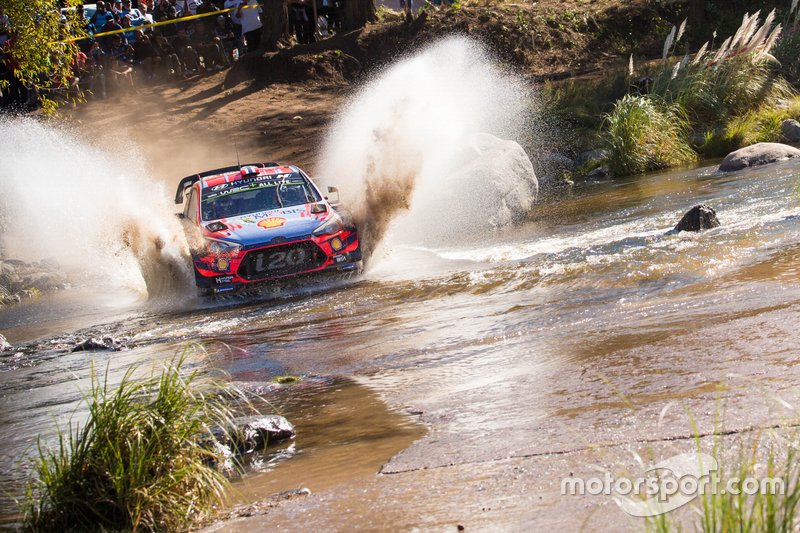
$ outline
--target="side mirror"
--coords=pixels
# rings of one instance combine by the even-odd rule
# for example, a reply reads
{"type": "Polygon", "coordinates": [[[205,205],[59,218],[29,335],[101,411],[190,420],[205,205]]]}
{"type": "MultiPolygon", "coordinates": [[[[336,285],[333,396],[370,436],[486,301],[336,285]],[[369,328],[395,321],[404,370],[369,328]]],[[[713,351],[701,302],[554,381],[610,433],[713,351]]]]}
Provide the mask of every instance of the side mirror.
{"type": "Polygon", "coordinates": [[[333,207],[340,203],[339,192],[337,187],[327,186],[328,196],[325,197],[333,207]]]}
{"type": "Polygon", "coordinates": [[[184,213],[180,212],[181,213],[175,213],[175,216],[179,219],[185,219],[185,217],[184,213]]]}

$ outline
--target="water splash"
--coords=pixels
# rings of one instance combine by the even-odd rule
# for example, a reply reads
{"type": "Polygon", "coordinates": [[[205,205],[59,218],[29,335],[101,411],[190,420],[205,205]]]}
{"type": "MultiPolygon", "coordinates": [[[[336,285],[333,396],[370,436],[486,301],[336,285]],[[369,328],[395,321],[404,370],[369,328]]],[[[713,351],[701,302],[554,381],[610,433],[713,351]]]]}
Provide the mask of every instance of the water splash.
{"type": "Polygon", "coordinates": [[[538,188],[532,164],[522,148],[515,142],[501,139],[520,139],[524,136],[525,119],[534,103],[533,95],[522,81],[501,69],[478,43],[465,37],[449,37],[390,67],[354,96],[332,127],[325,143],[321,168],[323,182],[337,186],[361,233],[362,243],[367,255],[373,252],[399,214],[409,211],[402,224],[394,224],[393,237],[413,240],[422,234],[439,239],[463,235],[464,230],[507,224],[528,211],[537,194],[538,188]]]}
{"type": "Polygon", "coordinates": [[[175,209],[167,203],[170,195],[158,184],[148,178],[142,167],[140,155],[126,145],[116,146],[114,138],[108,138],[108,146],[98,147],[81,140],[77,134],[64,128],[47,125],[33,119],[0,119],[0,153],[4,154],[0,179],[1,250],[4,256],[33,261],[52,257],[67,270],[80,273],[80,277],[94,284],[147,291],[151,299],[171,296],[187,291],[192,282],[188,250],[180,223],[170,213],[175,209]]]}

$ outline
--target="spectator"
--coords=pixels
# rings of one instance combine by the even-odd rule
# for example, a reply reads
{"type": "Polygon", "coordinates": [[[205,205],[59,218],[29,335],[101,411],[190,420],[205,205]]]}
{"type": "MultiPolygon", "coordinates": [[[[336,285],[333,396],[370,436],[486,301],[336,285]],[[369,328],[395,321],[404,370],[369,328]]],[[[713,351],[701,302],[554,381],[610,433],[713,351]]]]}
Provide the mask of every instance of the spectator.
{"type": "Polygon", "coordinates": [[[130,29],[130,31],[123,31],[122,35],[127,44],[132,44],[136,42],[137,36],[137,31],[133,28],[130,16],[126,15],[122,19],[122,29],[130,29]]]}
{"type": "Polygon", "coordinates": [[[313,38],[313,30],[314,26],[313,13],[309,13],[309,7],[302,2],[292,3],[290,10],[290,24],[298,42],[302,44],[312,42],[313,38]]]}
{"type": "Polygon", "coordinates": [[[215,36],[213,32],[209,30],[204,21],[199,21],[196,25],[195,33],[192,36],[192,40],[199,53],[203,58],[204,68],[211,69],[221,70],[229,64],[225,51],[220,39],[215,36]]]}
{"type": "MultiPolygon", "coordinates": [[[[110,32],[120,30],[122,30],[122,27],[113,17],[108,19],[105,25],[100,32],[110,32]]],[[[120,37],[120,34],[114,34],[112,35],[106,35],[101,38],[101,44],[105,51],[109,51],[115,42],[114,37],[120,37]]]]}
{"type": "Polygon", "coordinates": [[[96,10],[92,17],[91,16],[90,22],[98,32],[103,30],[109,20],[113,20],[113,14],[107,11],[104,2],[101,0],[99,0],[96,5],[96,10]]]}
{"type": "Polygon", "coordinates": [[[178,30],[177,35],[172,41],[173,47],[182,65],[184,72],[189,71],[196,71],[202,68],[197,51],[192,45],[193,44],[186,30],[182,28],[178,30]]]}
{"type": "Polygon", "coordinates": [[[131,7],[131,0],[123,0],[122,4],[122,8],[120,16],[123,18],[126,16],[129,17],[132,26],[139,26],[144,22],[140,11],[131,7]]]}
{"type": "Polygon", "coordinates": [[[153,24],[154,20],[153,16],[149,11],[150,9],[146,3],[141,3],[139,8],[142,15],[143,24],[153,24]]]}
{"type": "Polygon", "coordinates": [[[262,8],[258,5],[257,0],[253,0],[253,6],[248,5],[251,0],[238,0],[238,2],[232,16],[233,21],[241,25],[242,30],[242,34],[245,40],[248,52],[252,52],[258,49],[260,44],[261,32],[262,24],[260,20],[259,14],[262,8]]]}
{"type": "Polygon", "coordinates": [[[91,93],[98,94],[98,87],[101,98],[106,98],[107,94],[106,89],[105,66],[105,54],[102,50],[98,42],[94,41],[87,57],[86,68],[89,73],[88,78],[88,88],[91,93]]]}
{"type": "Polygon", "coordinates": [[[220,42],[228,58],[233,58],[233,50],[239,48],[239,38],[233,24],[227,16],[223,15],[216,16],[216,24],[213,30],[213,34],[220,42]]]}
{"type": "Polygon", "coordinates": [[[154,35],[151,41],[161,61],[166,66],[169,75],[181,75],[183,72],[180,61],[174,47],[167,38],[167,37],[160,33],[154,35]]]}
{"type": "Polygon", "coordinates": [[[133,61],[134,65],[140,66],[144,72],[145,79],[150,80],[155,78],[156,66],[159,60],[157,50],[151,41],[151,37],[142,30],[138,30],[139,34],[133,47],[133,61]]]}

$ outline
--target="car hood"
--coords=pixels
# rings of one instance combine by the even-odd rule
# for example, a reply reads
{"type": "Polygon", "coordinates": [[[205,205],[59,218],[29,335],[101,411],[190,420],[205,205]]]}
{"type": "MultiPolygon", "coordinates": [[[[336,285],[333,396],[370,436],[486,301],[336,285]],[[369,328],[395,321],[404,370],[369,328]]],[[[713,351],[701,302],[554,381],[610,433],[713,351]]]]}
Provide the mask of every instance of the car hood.
{"type": "Polygon", "coordinates": [[[218,220],[227,226],[225,230],[213,232],[208,229],[209,223],[204,222],[204,229],[207,236],[248,247],[308,236],[331,215],[330,208],[326,213],[311,214],[311,204],[304,205],[253,213],[218,220]]]}

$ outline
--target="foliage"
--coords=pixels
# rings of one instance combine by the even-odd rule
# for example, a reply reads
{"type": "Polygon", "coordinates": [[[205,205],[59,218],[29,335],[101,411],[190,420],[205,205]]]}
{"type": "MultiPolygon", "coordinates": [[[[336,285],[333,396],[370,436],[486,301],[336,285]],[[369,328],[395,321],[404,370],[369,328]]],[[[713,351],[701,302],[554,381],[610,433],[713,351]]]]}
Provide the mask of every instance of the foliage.
{"type": "Polygon", "coordinates": [[[618,176],[633,174],[690,163],[696,160],[696,155],[686,140],[689,123],[680,106],[667,103],[653,97],[645,96],[626,95],[616,103],[612,112],[605,117],[605,126],[609,155],[608,165],[611,172],[618,176]]]}
{"type": "Polygon", "coordinates": [[[610,112],[615,101],[625,95],[628,89],[628,81],[622,71],[613,70],[598,80],[569,80],[557,83],[547,81],[542,88],[542,99],[544,107],[548,114],[562,118],[581,126],[596,129],[602,123],[604,115],[610,112]]]}
{"type": "Polygon", "coordinates": [[[771,107],[764,107],[732,119],[723,127],[706,133],[704,143],[699,150],[703,155],[710,157],[721,157],[732,151],[745,146],[760,142],[782,142],[781,124],[787,119],[800,120],[800,95],[790,99],[783,105],[771,107]]]}
{"type": "MultiPolygon", "coordinates": [[[[56,0],[0,0],[0,7],[9,19],[12,39],[6,44],[8,55],[15,65],[14,76],[26,86],[36,88],[45,111],[54,111],[57,105],[52,96],[54,92],[67,90],[70,86],[73,65],[78,51],[77,46],[71,42],[66,42],[69,37],[79,38],[87,36],[84,22],[77,20],[77,16],[73,10],[62,25],[60,5],[56,0]]],[[[79,5],[81,0],[65,0],[61,5],[68,7],[79,5]]],[[[0,81],[0,91],[8,87],[8,81],[0,81]]]]}
{"type": "Polygon", "coordinates": [[[774,104],[777,100],[791,96],[793,91],[787,82],[773,70],[774,59],[770,54],[782,31],[781,24],[773,25],[776,16],[774,9],[762,23],[757,12],[752,15],[746,14],[741,25],[734,35],[729,37],[715,50],[712,42],[705,43],[692,58],[688,55],[676,56],[675,52],[683,32],[685,20],[677,34],[674,26],[664,45],[662,67],[655,76],[650,92],[671,103],[680,104],[693,123],[719,123],[761,106],[774,104]]]}
{"type": "Polygon", "coordinates": [[[30,530],[174,530],[184,527],[223,500],[228,480],[211,464],[219,457],[201,441],[208,438],[211,426],[227,427],[232,416],[226,405],[234,391],[219,382],[200,380],[196,372],[182,372],[185,355],[165,366],[161,374],[134,380],[132,368],[127,371],[116,389],[109,387],[107,371],[102,381],[92,368],[92,386],[84,401],[88,408],[88,420],[82,425],[70,421],[67,431],[59,431],[57,448],[50,450],[39,443],[39,455],[35,465],[38,478],[28,484],[28,497],[25,506],[25,527],[30,530]]]}
{"type": "Polygon", "coordinates": [[[794,0],[786,14],[784,21],[784,32],[774,49],[774,54],[781,66],[781,72],[785,78],[796,86],[800,83],[800,3],[794,0]]]}

